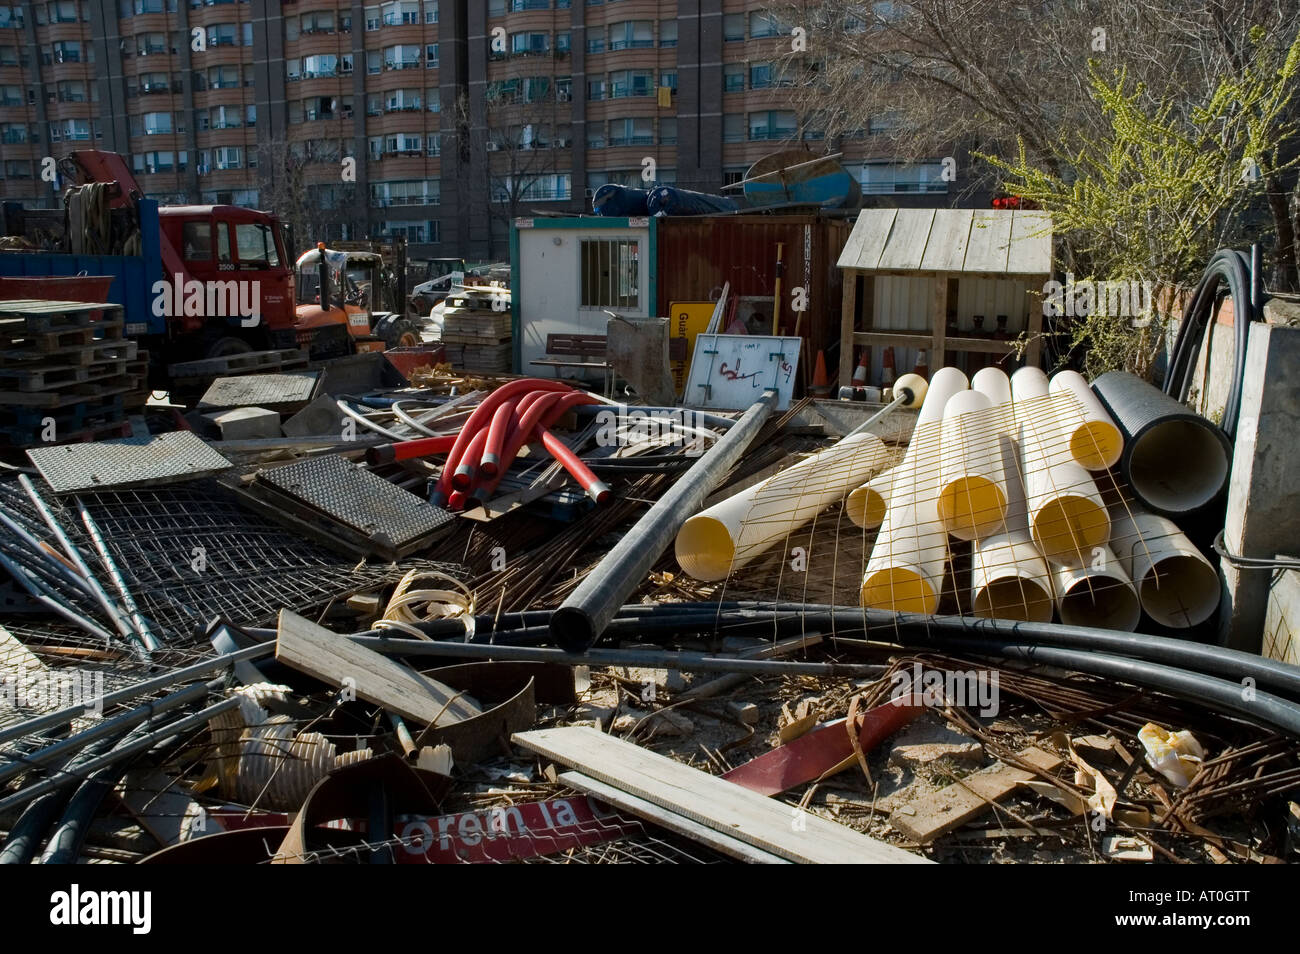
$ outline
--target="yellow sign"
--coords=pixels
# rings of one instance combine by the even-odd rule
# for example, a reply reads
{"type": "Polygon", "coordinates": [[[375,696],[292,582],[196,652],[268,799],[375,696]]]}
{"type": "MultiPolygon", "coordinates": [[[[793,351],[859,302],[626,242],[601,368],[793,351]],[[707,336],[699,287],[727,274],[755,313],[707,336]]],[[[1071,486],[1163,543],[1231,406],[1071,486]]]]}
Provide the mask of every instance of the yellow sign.
{"type": "Polygon", "coordinates": [[[677,302],[670,304],[670,338],[684,338],[686,342],[684,361],[673,361],[672,366],[675,388],[679,395],[682,393],[688,373],[697,335],[706,331],[716,305],[713,301],[677,302]]]}

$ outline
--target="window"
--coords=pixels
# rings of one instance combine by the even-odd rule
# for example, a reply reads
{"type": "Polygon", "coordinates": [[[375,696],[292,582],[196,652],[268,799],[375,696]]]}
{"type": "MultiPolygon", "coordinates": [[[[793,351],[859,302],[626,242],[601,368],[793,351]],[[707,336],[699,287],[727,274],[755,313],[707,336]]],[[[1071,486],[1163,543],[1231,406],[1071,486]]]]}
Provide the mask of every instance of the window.
{"type": "Polygon", "coordinates": [[[53,0],[47,4],[49,23],[77,23],[77,5],[75,0],[53,0]]]}
{"type": "Polygon", "coordinates": [[[659,42],[660,46],[665,48],[676,47],[678,42],[678,22],[674,19],[660,21],[659,42]]]}
{"type": "Polygon", "coordinates": [[[649,71],[620,71],[610,74],[610,98],[650,96],[652,91],[653,81],[653,74],[649,71]]]}
{"type": "Polygon", "coordinates": [[[421,103],[421,91],[417,89],[400,89],[390,91],[385,94],[386,99],[385,108],[386,112],[418,111],[422,108],[421,103]]]}
{"type": "Polygon", "coordinates": [[[609,126],[609,146],[631,146],[654,145],[653,120],[647,117],[610,120],[609,126]]]}
{"type": "Polygon", "coordinates": [[[86,84],[82,81],[62,81],[57,84],[57,97],[59,102],[87,102],[86,84]]]}
{"type": "Polygon", "coordinates": [[[581,240],[580,261],[581,306],[588,308],[612,308],[622,310],[639,310],[639,241],[635,239],[581,240]]]}
{"type": "Polygon", "coordinates": [[[439,5],[438,0],[425,0],[424,5],[424,22],[427,24],[435,24],[439,22],[439,5]]]}
{"type": "Polygon", "coordinates": [[[326,34],[332,34],[336,31],[335,20],[335,15],[333,11],[323,11],[303,14],[300,19],[300,31],[301,35],[326,34]]]}
{"type": "Polygon", "coordinates": [[[674,117],[664,117],[659,120],[659,143],[665,145],[674,145],[678,142],[677,119],[674,117]]]}
{"type": "Polygon", "coordinates": [[[796,129],[796,119],[793,111],[774,111],[749,113],[749,139],[752,141],[789,139],[794,136],[796,129]]]}
{"type": "Polygon", "coordinates": [[[384,154],[419,156],[423,154],[424,148],[423,135],[416,133],[397,133],[384,136],[384,154]]]}
{"type": "Polygon", "coordinates": [[[605,123],[598,121],[589,121],[586,125],[586,148],[590,150],[606,148],[607,140],[605,130],[605,123]]]}
{"type": "Polygon", "coordinates": [[[52,59],[54,63],[76,63],[82,61],[82,48],[79,41],[58,41],[52,44],[52,59]]]}
{"type": "Polygon", "coordinates": [[[173,118],[171,112],[151,112],[139,117],[144,135],[169,134],[173,132],[173,118]]]}
{"type": "Polygon", "coordinates": [[[409,243],[437,243],[439,239],[439,222],[435,220],[422,221],[406,220],[390,220],[379,223],[380,237],[386,239],[403,238],[409,243]]]}
{"type": "Polygon", "coordinates": [[[636,21],[627,21],[611,24],[609,28],[609,47],[610,51],[638,48],[650,48],[654,46],[654,21],[638,20],[636,21]]]}
{"type": "MultiPolygon", "coordinates": [[[[431,158],[439,157],[441,153],[440,146],[440,134],[434,133],[426,136],[426,155],[431,158]]],[[[434,185],[438,185],[435,180],[434,185]]]]}
{"type": "Polygon", "coordinates": [[[389,70],[414,69],[420,66],[421,51],[419,46],[413,45],[397,45],[385,48],[383,52],[384,68],[389,70]]]}
{"type": "Polygon", "coordinates": [[[210,261],[212,257],[212,245],[211,226],[209,222],[201,221],[185,221],[182,226],[182,238],[183,256],[186,261],[210,261]]]}
{"type": "Polygon", "coordinates": [[[210,109],[208,113],[209,128],[216,130],[238,128],[242,127],[242,110],[236,106],[218,106],[210,109]]]}
{"type": "Polygon", "coordinates": [[[279,267],[280,260],[274,235],[268,226],[256,223],[243,223],[235,226],[237,254],[241,265],[252,265],[262,268],[279,267]]]}
{"type": "Polygon", "coordinates": [[[13,106],[21,106],[23,102],[22,90],[20,86],[13,85],[0,86],[0,106],[10,107],[13,106]]]}
{"type": "Polygon", "coordinates": [[[435,113],[439,113],[441,109],[440,96],[439,88],[431,87],[425,90],[425,102],[427,111],[435,113]]]}
{"type": "Polygon", "coordinates": [[[729,63],[724,65],[724,92],[743,92],[746,84],[745,75],[745,65],[741,63],[729,63]]]}
{"type": "Polygon", "coordinates": [[[555,83],[557,102],[570,102],[572,99],[572,78],[567,76],[565,77],[557,77],[555,83]]]}
{"type": "Polygon", "coordinates": [[[14,28],[17,29],[24,27],[23,8],[20,6],[11,7],[7,6],[0,6],[0,29],[14,28]]]}
{"type": "Polygon", "coordinates": [[[232,146],[222,146],[212,150],[214,168],[218,170],[228,170],[239,169],[243,167],[243,154],[242,147],[232,146]]]}
{"type": "Polygon", "coordinates": [[[586,53],[593,54],[603,53],[605,49],[605,39],[603,35],[589,32],[586,45],[586,53]]]}
{"type": "Polygon", "coordinates": [[[545,10],[550,8],[550,0],[510,0],[510,10],[513,12],[519,12],[531,10],[545,10]]]}
{"type": "Polygon", "coordinates": [[[744,114],[723,114],[723,142],[743,142],[746,138],[746,123],[744,114]]]}
{"type": "Polygon", "coordinates": [[[381,53],[378,51],[366,51],[366,58],[367,74],[376,74],[381,72],[383,60],[381,53]]]}
{"type": "Polygon", "coordinates": [[[367,6],[364,11],[365,17],[365,29],[367,32],[377,30],[381,27],[381,21],[380,8],[377,6],[367,6]]]}
{"type": "Polygon", "coordinates": [[[302,57],[302,68],[301,77],[305,79],[334,77],[338,75],[340,66],[340,57],[334,54],[319,54],[302,57]]]}
{"type": "Polygon", "coordinates": [[[382,159],[384,153],[383,146],[383,137],[379,136],[368,137],[368,154],[370,159],[374,160],[378,160],[382,159]]]}
{"type": "Polygon", "coordinates": [[[587,99],[590,101],[599,101],[605,98],[606,83],[603,78],[588,80],[587,87],[587,99]]]}
{"type": "Polygon", "coordinates": [[[787,32],[777,21],[773,14],[764,11],[760,11],[749,14],[749,34],[751,39],[773,37],[782,35],[787,32]]]}
{"type": "Polygon", "coordinates": [[[440,203],[440,184],[438,180],[403,180],[405,181],[373,182],[370,187],[371,203],[377,207],[385,207],[415,205],[435,205],[440,203]]]}
{"type": "Polygon", "coordinates": [[[546,33],[535,32],[531,33],[515,33],[510,36],[510,48],[512,55],[543,55],[549,52],[550,44],[550,36],[546,33]]]}
{"type": "Polygon", "coordinates": [[[555,33],[555,50],[557,54],[564,53],[568,53],[571,49],[571,31],[564,31],[555,33]]]}
{"type": "Polygon", "coordinates": [[[724,14],[724,40],[728,42],[741,41],[745,40],[745,17],[743,13],[724,14]]]}
{"type": "Polygon", "coordinates": [[[536,103],[548,101],[551,96],[550,77],[529,77],[524,80],[524,89],[523,98],[525,103],[536,103]]]}
{"type": "Polygon", "coordinates": [[[240,84],[240,71],[238,66],[230,65],[209,68],[207,75],[208,89],[229,89],[238,88],[240,84]]]}
{"type": "Polygon", "coordinates": [[[725,167],[723,171],[724,178],[723,182],[724,186],[734,185],[740,183],[746,176],[747,168],[743,167],[725,167]]]}
{"type": "Polygon", "coordinates": [[[756,63],[751,65],[750,70],[750,89],[765,89],[769,88],[773,85],[772,78],[773,67],[771,63],[756,63]]]}
{"type": "Polygon", "coordinates": [[[170,172],[175,168],[175,154],[170,151],[159,151],[134,155],[135,171],[150,174],[170,172]]]}
{"type": "Polygon", "coordinates": [[[439,67],[439,43],[425,45],[425,64],[426,68],[430,69],[439,67]]]}
{"type": "Polygon", "coordinates": [[[238,24],[227,23],[207,26],[207,43],[209,48],[238,45],[238,24]]]}
{"type": "Polygon", "coordinates": [[[29,141],[28,129],[26,125],[21,123],[5,123],[0,125],[0,142],[11,145],[24,144],[29,141]]]}
{"type": "Polygon", "coordinates": [[[381,18],[384,25],[390,26],[420,24],[421,20],[420,7],[418,0],[395,0],[391,2],[381,4],[381,18]]]}
{"type": "Polygon", "coordinates": [[[660,76],[659,87],[671,89],[676,94],[678,87],[678,73],[674,70],[661,72],[660,76]]]}

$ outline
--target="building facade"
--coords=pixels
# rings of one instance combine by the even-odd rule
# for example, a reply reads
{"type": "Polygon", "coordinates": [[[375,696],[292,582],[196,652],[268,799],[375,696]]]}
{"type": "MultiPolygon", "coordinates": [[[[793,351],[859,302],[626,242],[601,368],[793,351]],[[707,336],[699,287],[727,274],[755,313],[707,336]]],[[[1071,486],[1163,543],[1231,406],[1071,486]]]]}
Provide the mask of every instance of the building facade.
{"type": "Polygon", "coordinates": [[[898,164],[882,141],[888,118],[832,143],[796,110],[791,87],[800,80],[782,71],[791,36],[751,0],[390,0],[381,4],[338,0],[53,0],[0,6],[0,195],[37,204],[58,204],[58,159],[73,149],[96,148],[128,154],[143,190],[165,202],[224,202],[269,208],[315,234],[296,237],[300,247],[320,238],[404,235],[414,255],[505,258],[511,219],[534,210],[574,213],[590,207],[591,192],[606,182],[671,184],[711,192],[735,183],[761,155],[803,143],[815,153],[841,150],[867,195],[908,197],[946,192],[939,158],[898,164]]]}

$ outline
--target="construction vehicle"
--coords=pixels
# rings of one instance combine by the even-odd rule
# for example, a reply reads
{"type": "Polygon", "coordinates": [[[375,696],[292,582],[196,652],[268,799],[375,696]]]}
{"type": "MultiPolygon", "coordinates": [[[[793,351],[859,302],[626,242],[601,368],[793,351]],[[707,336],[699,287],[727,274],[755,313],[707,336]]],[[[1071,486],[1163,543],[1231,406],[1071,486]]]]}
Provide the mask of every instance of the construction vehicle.
{"type": "Polygon", "coordinates": [[[68,190],[63,210],[33,210],[4,202],[0,231],[0,277],[112,276],[107,301],[124,306],[127,332],[153,354],[155,369],[175,362],[261,350],[307,347],[314,351],[317,338],[337,340],[340,333],[331,323],[346,325],[347,315],[330,310],[323,320],[302,325],[297,311],[288,232],[274,214],[228,205],[163,206],[144,196],[125,159],[114,152],[76,150],[62,161],[60,171],[79,188],[68,190]]]}
{"type": "Polygon", "coordinates": [[[403,313],[383,308],[386,264],[379,252],[329,249],[322,243],[304,254],[297,261],[296,325],[300,334],[313,339],[313,357],[333,357],[356,352],[381,351],[391,348],[418,345],[420,341],[418,326],[403,313]]]}

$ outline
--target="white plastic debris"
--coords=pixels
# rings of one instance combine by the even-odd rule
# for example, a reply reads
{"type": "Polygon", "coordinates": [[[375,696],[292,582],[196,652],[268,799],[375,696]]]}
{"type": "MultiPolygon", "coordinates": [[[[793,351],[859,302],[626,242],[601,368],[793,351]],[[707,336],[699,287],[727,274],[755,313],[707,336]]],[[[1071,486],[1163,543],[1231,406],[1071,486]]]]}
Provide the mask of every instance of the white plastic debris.
{"type": "Polygon", "coordinates": [[[1205,757],[1204,749],[1199,742],[1188,730],[1173,732],[1153,723],[1148,723],[1138,732],[1138,738],[1145,748],[1148,764],[1176,786],[1180,788],[1187,787],[1198,771],[1205,757]]]}

